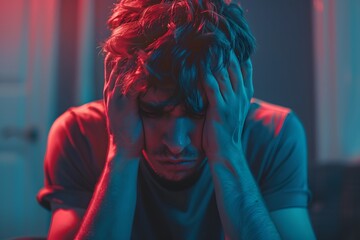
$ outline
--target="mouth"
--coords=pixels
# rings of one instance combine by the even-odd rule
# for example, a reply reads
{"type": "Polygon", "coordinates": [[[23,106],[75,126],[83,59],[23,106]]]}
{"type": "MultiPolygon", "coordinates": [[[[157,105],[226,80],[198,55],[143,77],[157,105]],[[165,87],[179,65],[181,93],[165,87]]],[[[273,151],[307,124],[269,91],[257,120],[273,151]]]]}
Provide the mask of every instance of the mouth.
{"type": "Polygon", "coordinates": [[[191,160],[175,159],[165,159],[167,160],[158,161],[162,164],[175,165],[183,165],[192,164],[196,162],[195,160],[191,160]]]}
{"type": "Polygon", "coordinates": [[[145,150],[143,150],[143,155],[149,164],[149,165],[153,167],[153,169],[156,168],[163,169],[160,171],[166,171],[176,173],[184,172],[188,172],[192,169],[195,169],[198,164],[198,156],[192,155],[194,156],[183,156],[179,157],[169,156],[156,156],[156,155],[149,158],[149,156],[145,150]]]}
{"type": "Polygon", "coordinates": [[[176,159],[171,158],[167,159],[161,159],[158,161],[162,164],[175,165],[186,165],[195,163],[197,161],[194,159],[176,159]]]}
{"type": "Polygon", "coordinates": [[[194,169],[197,164],[197,161],[193,159],[159,159],[159,161],[158,163],[165,169],[170,172],[187,172],[191,170],[192,169],[194,169]]]}

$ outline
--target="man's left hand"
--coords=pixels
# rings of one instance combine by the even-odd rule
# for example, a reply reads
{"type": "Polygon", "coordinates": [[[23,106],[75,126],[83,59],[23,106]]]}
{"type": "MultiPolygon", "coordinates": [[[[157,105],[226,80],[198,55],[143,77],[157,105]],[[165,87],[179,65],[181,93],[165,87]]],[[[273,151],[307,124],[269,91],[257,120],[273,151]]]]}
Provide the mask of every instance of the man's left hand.
{"type": "Polygon", "coordinates": [[[244,124],[250,105],[250,101],[253,95],[252,70],[251,60],[249,59],[240,64],[238,59],[232,51],[230,57],[230,62],[228,68],[224,67],[215,73],[208,70],[204,80],[204,88],[209,104],[206,115],[203,133],[203,147],[206,155],[210,161],[214,161],[222,159],[229,153],[243,151],[241,141],[241,136],[244,124]]]}

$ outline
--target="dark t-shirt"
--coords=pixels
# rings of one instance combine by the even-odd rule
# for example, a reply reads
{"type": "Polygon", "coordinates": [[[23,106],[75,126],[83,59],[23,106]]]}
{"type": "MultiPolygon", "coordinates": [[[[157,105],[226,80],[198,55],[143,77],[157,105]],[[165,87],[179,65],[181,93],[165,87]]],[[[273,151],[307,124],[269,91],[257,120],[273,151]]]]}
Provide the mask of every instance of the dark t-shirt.
{"type": "MultiPolygon", "coordinates": [[[[263,196],[264,201],[269,211],[293,207],[307,207],[310,197],[307,179],[307,160],[306,141],[303,127],[294,113],[289,109],[267,103],[259,100],[253,99],[245,124],[242,137],[242,142],[248,164],[263,196]]],[[[37,195],[38,202],[48,210],[54,203],[68,207],[87,208],[98,180],[100,176],[106,160],[108,140],[105,119],[104,107],[101,100],[81,106],[69,109],[54,122],[48,137],[48,144],[45,159],[45,185],[37,195]]],[[[142,159],[139,170],[136,210],[133,226],[133,238],[138,239],[217,239],[222,238],[222,232],[220,220],[217,210],[211,174],[207,163],[203,170],[195,183],[185,189],[177,190],[167,188],[159,182],[142,159]]]]}

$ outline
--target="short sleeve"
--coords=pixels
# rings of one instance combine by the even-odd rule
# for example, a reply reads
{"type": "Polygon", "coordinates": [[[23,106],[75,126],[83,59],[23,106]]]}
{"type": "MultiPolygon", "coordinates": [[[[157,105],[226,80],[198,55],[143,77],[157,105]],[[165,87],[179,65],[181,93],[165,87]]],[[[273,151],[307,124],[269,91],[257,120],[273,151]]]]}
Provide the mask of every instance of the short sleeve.
{"type": "Polygon", "coordinates": [[[307,163],[307,146],[305,133],[302,124],[294,113],[290,112],[287,116],[281,129],[279,135],[272,140],[268,147],[271,148],[268,152],[269,161],[267,164],[265,174],[261,182],[261,192],[269,210],[270,211],[286,208],[297,207],[307,207],[311,196],[308,186],[307,163]]]}
{"type": "Polygon", "coordinates": [[[94,188],[98,177],[98,173],[95,168],[91,146],[89,141],[82,131],[75,113],[70,109],[56,120],[50,130],[48,137],[47,149],[45,155],[44,163],[45,179],[45,185],[39,192],[37,196],[38,202],[45,208],[50,209],[52,203],[86,209],[91,199],[94,188]]]}

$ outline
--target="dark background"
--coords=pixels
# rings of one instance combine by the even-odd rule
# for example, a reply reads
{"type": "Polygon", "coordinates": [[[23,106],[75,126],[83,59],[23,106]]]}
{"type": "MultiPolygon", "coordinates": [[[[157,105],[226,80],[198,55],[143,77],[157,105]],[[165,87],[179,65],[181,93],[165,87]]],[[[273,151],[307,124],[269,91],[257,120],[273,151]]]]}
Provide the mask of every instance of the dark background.
{"type": "Polygon", "coordinates": [[[255,97],[293,109],[301,120],[305,128],[308,140],[309,154],[310,164],[314,164],[316,152],[315,137],[315,91],[313,63],[312,26],[312,15],[311,0],[305,0],[297,1],[293,0],[287,1],[280,0],[264,1],[242,0],[242,6],[251,28],[257,40],[257,52],[253,57],[255,97]]]}

